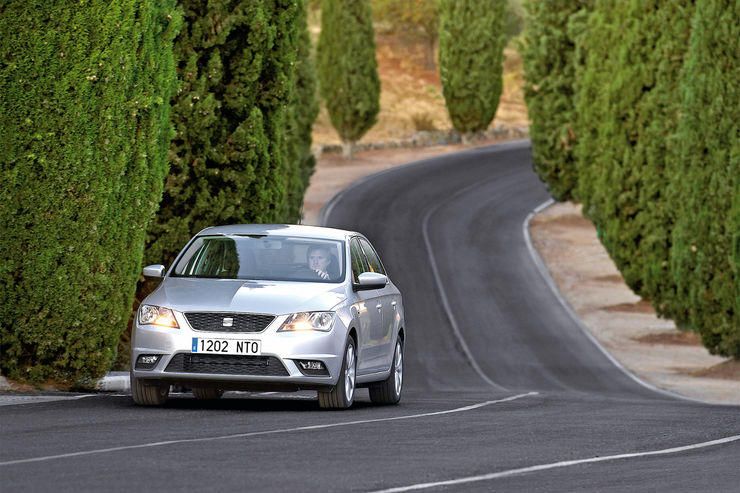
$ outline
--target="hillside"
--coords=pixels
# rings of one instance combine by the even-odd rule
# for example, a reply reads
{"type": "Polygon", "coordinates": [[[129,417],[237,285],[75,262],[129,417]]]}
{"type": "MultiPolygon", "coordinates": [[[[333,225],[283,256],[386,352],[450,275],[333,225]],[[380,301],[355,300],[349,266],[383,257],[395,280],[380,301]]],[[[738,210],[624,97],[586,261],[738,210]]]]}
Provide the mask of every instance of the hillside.
{"type": "MultiPolygon", "coordinates": [[[[446,112],[438,71],[426,68],[424,62],[424,48],[422,44],[410,42],[400,35],[387,33],[376,33],[377,58],[381,83],[381,108],[377,123],[364,137],[361,142],[376,142],[409,137],[418,130],[446,130],[452,127],[446,112]]],[[[528,126],[527,113],[522,91],[522,60],[511,42],[505,51],[504,88],[497,114],[492,125],[528,126]]],[[[327,110],[323,106],[313,128],[314,145],[339,144],[339,139],[331,125],[327,110]]],[[[315,40],[318,36],[318,24],[311,27],[315,40]]]]}

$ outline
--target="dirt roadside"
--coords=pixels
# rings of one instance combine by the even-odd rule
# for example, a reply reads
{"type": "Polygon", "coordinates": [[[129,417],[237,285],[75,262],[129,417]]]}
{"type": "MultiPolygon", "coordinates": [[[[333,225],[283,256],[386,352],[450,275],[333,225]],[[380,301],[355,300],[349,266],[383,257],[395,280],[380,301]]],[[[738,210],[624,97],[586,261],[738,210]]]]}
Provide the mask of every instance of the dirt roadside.
{"type": "Polygon", "coordinates": [[[628,288],[616,267],[597,237],[596,229],[591,222],[584,218],[579,205],[566,202],[555,204],[534,216],[530,224],[530,233],[535,247],[545,263],[560,292],[595,337],[620,363],[642,379],[658,387],[692,398],[715,403],[740,404],[740,362],[710,355],[695,333],[679,331],[671,320],[658,318],[649,302],[643,300],[628,288]]]}
{"type": "MultiPolygon", "coordinates": [[[[740,404],[740,363],[709,355],[694,334],[677,331],[672,321],[657,318],[649,303],[643,301],[628,288],[598,239],[593,225],[581,215],[579,206],[567,203],[553,205],[536,215],[529,224],[532,240],[563,296],[596,338],[627,369],[652,385],[692,398],[715,403],[740,404]]],[[[317,225],[321,209],[334,195],[361,178],[406,163],[465,149],[461,144],[417,149],[394,149],[359,152],[351,162],[333,154],[321,156],[304,198],[304,224],[317,225]]],[[[488,145],[495,142],[485,142],[480,145],[488,145]]]]}

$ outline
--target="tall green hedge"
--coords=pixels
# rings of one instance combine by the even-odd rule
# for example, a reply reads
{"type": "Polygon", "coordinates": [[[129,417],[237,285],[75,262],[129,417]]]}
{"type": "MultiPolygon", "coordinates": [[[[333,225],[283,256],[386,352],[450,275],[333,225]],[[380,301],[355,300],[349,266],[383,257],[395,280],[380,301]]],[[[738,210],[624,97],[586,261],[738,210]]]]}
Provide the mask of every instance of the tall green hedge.
{"type": "Polygon", "coordinates": [[[288,123],[286,129],[288,150],[286,160],[290,169],[283,220],[293,222],[300,218],[304,193],[308,186],[310,177],[314,170],[316,162],[311,150],[312,136],[312,126],[318,114],[317,87],[316,77],[311,54],[311,44],[307,22],[307,8],[301,5],[296,22],[298,31],[297,46],[297,55],[293,94],[289,107],[288,123]]]}
{"type": "Polygon", "coordinates": [[[180,3],[184,9],[185,27],[174,43],[180,87],[172,102],[172,119],[177,131],[170,148],[171,171],[166,180],[163,200],[155,221],[150,228],[146,256],[148,262],[169,264],[191,236],[207,226],[235,223],[288,221],[286,215],[291,169],[285,161],[289,153],[285,133],[290,120],[289,107],[293,94],[298,36],[298,21],[303,2],[287,0],[238,0],[210,2],[203,0],[185,0],[180,3]]]}
{"type": "Polygon", "coordinates": [[[601,239],[631,288],[652,301],[660,315],[672,317],[680,327],[697,330],[710,352],[740,359],[740,94],[740,3],[732,0],[595,0],[591,13],[585,16],[582,10],[568,18],[566,34],[549,32],[547,21],[561,28],[566,21],[551,9],[555,3],[530,4],[531,21],[537,23],[528,27],[528,96],[536,158],[555,146],[540,143],[541,138],[557,139],[563,111],[570,111],[561,92],[549,93],[556,72],[573,73],[576,173],[563,177],[553,162],[537,161],[538,171],[554,192],[566,196],[567,186],[584,205],[584,212],[596,223],[601,239]],[[574,40],[575,47],[556,43],[552,38],[574,40]],[[573,66],[556,69],[561,62],[573,66]],[[561,54],[570,51],[575,55],[569,58],[561,54]]]}
{"type": "Polygon", "coordinates": [[[125,328],[141,263],[145,228],[158,204],[167,167],[166,156],[170,135],[168,102],[175,85],[172,40],[179,29],[180,18],[173,1],[145,2],[136,0],[60,2],[27,0],[4,2],[0,8],[0,139],[0,231],[0,368],[12,378],[36,382],[50,379],[67,384],[87,385],[109,369],[120,332],[125,328]]]}
{"type": "Polygon", "coordinates": [[[368,0],[323,0],[321,4],[321,32],[317,47],[317,70],[321,95],[326,105],[333,126],[343,142],[345,156],[351,156],[353,146],[376,122],[380,107],[380,82],[377,70],[373,25],[370,5],[368,0]]]}
{"type": "Polygon", "coordinates": [[[740,359],[740,85],[740,2],[733,0],[698,0],[692,26],[692,32],[681,82],[681,122],[674,138],[675,144],[671,157],[675,165],[671,172],[672,195],[676,221],[672,236],[671,265],[672,280],[679,290],[672,311],[679,323],[698,330],[710,352],[740,359]]]}
{"type": "Polygon", "coordinates": [[[505,42],[504,19],[507,4],[506,0],[440,0],[440,17],[439,62],[443,93],[448,113],[455,129],[466,138],[473,133],[485,130],[494,118],[502,91],[503,51],[505,42]]]}
{"type": "Polygon", "coordinates": [[[531,125],[529,130],[533,148],[533,161],[535,170],[548,187],[552,195],[559,200],[569,200],[577,183],[577,173],[574,149],[576,140],[574,102],[576,76],[577,54],[573,24],[590,11],[594,0],[558,0],[547,2],[528,0],[525,4],[527,16],[522,47],[525,76],[524,93],[531,125]]]}
{"type": "Polygon", "coordinates": [[[579,198],[583,201],[586,214],[592,218],[601,232],[604,244],[631,288],[652,301],[660,313],[666,313],[674,289],[670,281],[668,255],[672,225],[672,212],[666,197],[666,158],[679,115],[678,82],[690,31],[690,21],[693,10],[692,3],[684,0],[609,0],[597,2],[596,12],[585,39],[588,51],[576,104],[578,145],[579,198]]]}

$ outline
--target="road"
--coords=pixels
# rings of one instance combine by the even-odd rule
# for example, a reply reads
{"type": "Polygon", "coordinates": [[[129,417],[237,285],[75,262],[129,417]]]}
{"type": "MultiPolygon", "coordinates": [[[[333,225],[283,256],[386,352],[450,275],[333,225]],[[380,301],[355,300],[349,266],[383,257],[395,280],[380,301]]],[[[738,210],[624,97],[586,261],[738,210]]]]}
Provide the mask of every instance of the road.
{"type": "Polygon", "coordinates": [[[327,225],[363,231],[379,250],[390,274],[403,293],[407,322],[406,389],[400,406],[372,407],[365,391],[360,391],[355,407],[349,412],[322,412],[310,394],[263,395],[230,393],[220,402],[202,403],[185,396],[172,398],[164,409],[137,408],[125,395],[96,395],[83,398],[0,407],[0,491],[159,490],[201,489],[217,491],[492,491],[739,491],[740,483],[740,408],[729,406],[712,406],[672,397],[646,388],[614,365],[578,327],[543,280],[527,248],[522,226],[526,216],[549,196],[531,169],[530,149],[526,143],[510,143],[434,158],[370,177],[353,186],[332,201],[325,217],[327,225]]]}

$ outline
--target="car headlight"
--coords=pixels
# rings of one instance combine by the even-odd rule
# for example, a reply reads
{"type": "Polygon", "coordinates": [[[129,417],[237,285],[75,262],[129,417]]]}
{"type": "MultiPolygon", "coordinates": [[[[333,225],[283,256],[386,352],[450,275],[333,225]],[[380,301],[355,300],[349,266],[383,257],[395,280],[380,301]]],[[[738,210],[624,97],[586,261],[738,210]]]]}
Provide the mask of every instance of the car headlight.
{"type": "Polygon", "coordinates": [[[335,316],[335,312],[299,312],[291,315],[287,318],[278,331],[298,331],[313,330],[326,332],[331,330],[333,326],[335,316]]]}
{"type": "Polygon", "coordinates": [[[179,326],[175,318],[174,313],[171,309],[152,305],[141,305],[138,315],[140,324],[148,324],[166,327],[179,328],[179,326]]]}

